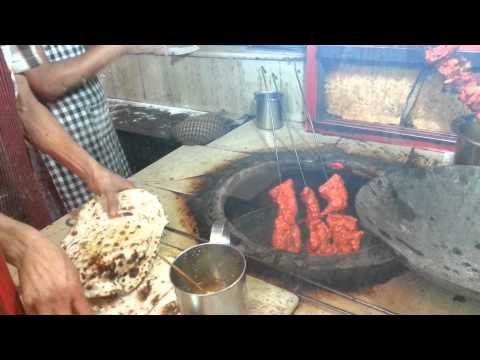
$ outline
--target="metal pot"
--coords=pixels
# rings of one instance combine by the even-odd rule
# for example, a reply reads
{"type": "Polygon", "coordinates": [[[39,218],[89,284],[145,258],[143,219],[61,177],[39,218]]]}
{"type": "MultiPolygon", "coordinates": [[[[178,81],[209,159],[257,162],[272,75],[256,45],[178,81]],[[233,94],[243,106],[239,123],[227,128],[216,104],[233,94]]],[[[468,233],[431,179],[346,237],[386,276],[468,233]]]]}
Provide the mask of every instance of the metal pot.
{"type": "Polygon", "coordinates": [[[170,279],[175,288],[177,303],[182,314],[189,315],[247,315],[246,300],[246,259],[242,253],[230,245],[210,243],[205,243],[190,248],[181,253],[173,263],[177,266],[203,287],[211,291],[207,294],[199,294],[194,291],[187,282],[174,271],[170,269],[170,279]]]}
{"type": "Polygon", "coordinates": [[[452,124],[452,129],[457,136],[458,136],[456,145],[455,160],[455,165],[471,165],[480,166],[480,126],[474,116],[467,116],[455,120],[452,124]]]}
{"type": "Polygon", "coordinates": [[[279,129],[283,127],[283,123],[282,102],[283,94],[279,92],[273,91],[265,91],[261,92],[255,92],[256,110],[256,119],[255,121],[258,128],[265,130],[274,130],[279,129]]]}

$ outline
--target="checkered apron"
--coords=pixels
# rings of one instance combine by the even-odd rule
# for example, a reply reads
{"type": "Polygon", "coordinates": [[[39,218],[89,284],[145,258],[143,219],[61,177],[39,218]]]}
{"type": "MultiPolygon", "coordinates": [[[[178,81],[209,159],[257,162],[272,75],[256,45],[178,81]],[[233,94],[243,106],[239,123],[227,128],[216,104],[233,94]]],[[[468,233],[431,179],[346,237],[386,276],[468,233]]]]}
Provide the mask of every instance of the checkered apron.
{"type": "MultiPolygon", "coordinates": [[[[131,175],[129,166],[110,117],[107,101],[101,84],[95,76],[85,84],[69,92],[64,96],[52,103],[47,104],[53,114],[77,143],[81,146],[94,158],[105,167],[125,178],[131,175]]],[[[80,206],[89,200],[93,196],[81,179],[43,153],[43,157],[51,176],[67,210],[70,211],[80,206]]],[[[42,45],[50,63],[62,61],[82,55],[86,51],[83,45],[42,45]]]]}

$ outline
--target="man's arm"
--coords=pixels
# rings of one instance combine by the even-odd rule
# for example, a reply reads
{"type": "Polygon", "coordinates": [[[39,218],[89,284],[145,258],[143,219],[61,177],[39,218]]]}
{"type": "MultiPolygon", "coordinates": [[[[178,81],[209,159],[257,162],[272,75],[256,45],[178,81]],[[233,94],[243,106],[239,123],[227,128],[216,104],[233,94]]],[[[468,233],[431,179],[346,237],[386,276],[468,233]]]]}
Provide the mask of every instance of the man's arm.
{"type": "Polygon", "coordinates": [[[28,71],[25,74],[33,91],[41,98],[47,101],[53,101],[62,96],[70,90],[82,85],[106,66],[123,55],[128,54],[152,53],[161,54],[166,54],[167,50],[165,45],[99,45],[90,49],[84,54],[78,57],[56,63],[49,63],[42,48],[38,47],[38,51],[43,60],[43,64],[28,71]]]}
{"type": "Polygon", "coordinates": [[[57,314],[61,315],[78,314],[93,314],[85,297],[77,271],[64,252],[35,229],[10,218],[0,213],[0,251],[4,254],[7,261],[18,269],[24,306],[27,314],[39,314],[44,315],[57,314]]]}
{"type": "Polygon", "coordinates": [[[29,88],[27,80],[22,75],[17,75],[16,78],[18,87],[17,110],[20,118],[24,126],[28,139],[39,149],[67,168],[81,178],[87,185],[91,191],[101,194],[106,196],[110,215],[114,216],[117,212],[118,203],[116,193],[134,187],[130,182],[110,172],[99,164],[66,133],[64,129],[53,116],[48,109],[37,100],[29,88]]]}

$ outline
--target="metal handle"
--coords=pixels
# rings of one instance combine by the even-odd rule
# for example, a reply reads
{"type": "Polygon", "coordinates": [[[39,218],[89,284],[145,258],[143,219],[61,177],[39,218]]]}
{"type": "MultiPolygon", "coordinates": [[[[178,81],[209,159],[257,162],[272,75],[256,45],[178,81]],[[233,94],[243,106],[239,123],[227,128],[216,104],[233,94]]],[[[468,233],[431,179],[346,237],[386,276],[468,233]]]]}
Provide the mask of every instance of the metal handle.
{"type": "Polygon", "coordinates": [[[231,244],[230,239],[230,234],[224,221],[219,221],[217,222],[213,223],[209,241],[210,243],[219,244],[229,245],[231,244]]]}

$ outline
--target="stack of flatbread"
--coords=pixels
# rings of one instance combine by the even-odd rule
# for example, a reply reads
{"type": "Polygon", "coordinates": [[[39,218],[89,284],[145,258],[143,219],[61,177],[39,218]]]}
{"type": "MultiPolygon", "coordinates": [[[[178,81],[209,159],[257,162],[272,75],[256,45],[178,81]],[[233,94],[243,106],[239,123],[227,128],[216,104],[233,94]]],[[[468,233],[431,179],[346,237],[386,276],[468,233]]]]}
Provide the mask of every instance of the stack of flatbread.
{"type": "Polygon", "coordinates": [[[105,211],[104,199],[95,198],[83,206],[78,214],[76,223],[62,243],[62,246],[79,272],[86,296],[98,314],[147,314],[160,302],[158,291],[163,299],[170,291],[171,284],[168,277],[168,266],[156,258],[163,231],[168,221],[162,206],[156,196],[144,190],[138,189],[130,189],[119,194],[119,216],[111,219],[105,211]],[[156,294],[158,299],[152,299],[156,294]]]}

